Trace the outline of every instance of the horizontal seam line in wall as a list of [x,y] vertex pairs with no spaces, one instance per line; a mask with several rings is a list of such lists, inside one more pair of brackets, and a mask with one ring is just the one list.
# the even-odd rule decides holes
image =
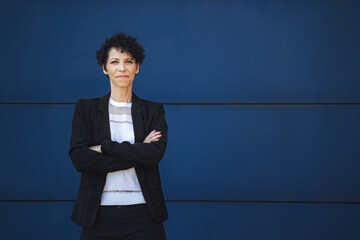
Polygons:
[[[322,103],[314,102],[308,103],[310,102],[286,102],[288,103],[272,102],[267,103],[265,102],[259,103],[255,102],[243,103],[240,102],[236,103],[162,103],[165,105],[237,105],[252,106],[273,105],[312,105],[310,106],[317,105],[360,105],[360,102],[324,102]],[[50,102],[46,103],[36,102],[0,102],[1,105],[74,105],[77,103],[62,103]]]
[[[360,204],[360,202],[349,202],[321,201],[269,201],[249,200],[166,200],[166,202],[190,202],[188,203],[195,202],[202,202],[207,203],[205,202],[214,203],[282,203],[303,204]],[[75,202],[75,200],[0,200],[0,204],[2,202]]]

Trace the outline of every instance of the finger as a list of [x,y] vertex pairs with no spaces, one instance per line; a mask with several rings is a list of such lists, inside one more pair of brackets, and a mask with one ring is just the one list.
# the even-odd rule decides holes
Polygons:
[[151,131],[147,136],[150,136],[154,134],[155,132],[154,133],[155,130]]
[[154,134],[151,136],[148,137],[151,139],[158,138],[162,136],[161,134]]
[[161,139],[159,138],[153,138],[148,141],[152,142],[155,141],[159,141]]
[[153,133],[147,136],[150,138],[157,137],[161,136],[161,133],[160,133],[156,132],[158,133]]
[[150,135],[146,137],[144,141],[144,142],[149,143],[153,140],[153,136]]
[[149,133],[161,133],[161,131],[158,131],[154,130]]
[[161,136],[162,136],[161,131],[155,132],[157,130],[153,130],[145,139],[144,142],[149,143],[155,141],[155,140],[158,141]]
[[155,133],[150,136],[152,137],[157,136],[161,136],[161,133]]

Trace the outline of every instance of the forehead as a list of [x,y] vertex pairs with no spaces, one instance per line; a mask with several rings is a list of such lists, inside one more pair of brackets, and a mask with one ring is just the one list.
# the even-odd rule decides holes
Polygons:
[[108,53],[108,59],[115,58],[133,58],[132,55],[127,52],[121,52],[121,49],[111,48]]

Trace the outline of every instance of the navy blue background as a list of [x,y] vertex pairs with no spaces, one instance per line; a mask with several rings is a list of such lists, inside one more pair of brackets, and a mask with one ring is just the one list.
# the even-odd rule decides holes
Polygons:
[[79,239],[80,228],[69,220],[81,175],[75,171],[67,154],[71,130],[71,121],[76,101],[80,98],[101,97],[109,91],[109,83],[96,62],[95,53],[105,39],[118,30],[137,36],[147,55],[132,89],[139,97],[164,103],[168,125],[168,148],[160,165],[163,186],[170,217],[165,223],[168,239],[360,239],[360,69],[360,3],[355,1],[214,1],[157,0],[145,1],[25,1],[3,1],[0,13],[1,40],[0,103],[1,158],[0,179],[0,239]]

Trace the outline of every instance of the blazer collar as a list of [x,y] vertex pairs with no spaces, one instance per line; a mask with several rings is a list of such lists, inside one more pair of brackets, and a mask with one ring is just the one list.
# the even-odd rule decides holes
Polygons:
[[[110,95],[111,91],[108,93],[100,99],[97,109],[100,111],[107,111],[109,102]],[[132,94],[132,107],[136,108],[138,107],[142,107],[143,102],[133,91]]]
[[[145,133],[145,126],[143,120],[143,113],[142,113],[144,109],[143,100],[138,97],[132,91],[132,105],[131,110],[132,114],[133,126],[135,138],[135,142],[143,142],[146,136]],[[100,120],[101,129],[100,134],[101,139],[111,139],[109,120],[108,105],[111,91],[109,93],[102,97],[99,102],[97,109],[103,113],[99,114]]]

